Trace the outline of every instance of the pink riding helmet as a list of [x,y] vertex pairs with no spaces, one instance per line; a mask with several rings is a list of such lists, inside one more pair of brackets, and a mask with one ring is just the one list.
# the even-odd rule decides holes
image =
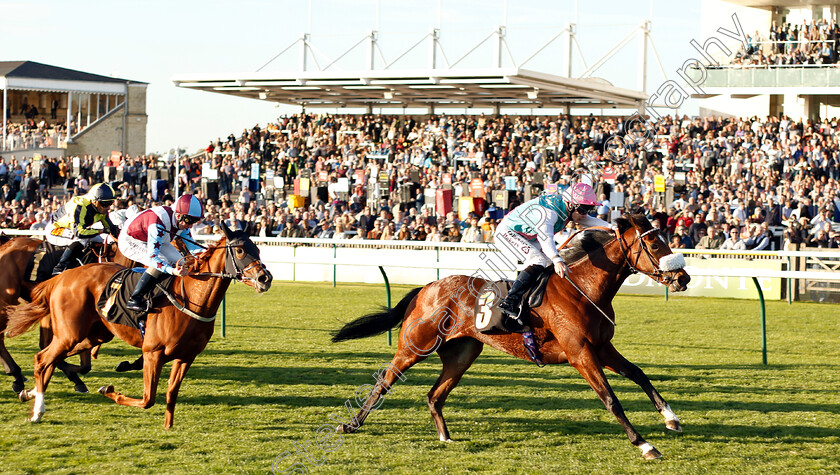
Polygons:
[[589,184],[579,182],[567,188],[564,192],[564,199],[569,203],[577,206],[581,205],[586,206],[590,205],[595,206],[600,205],[593,189]]

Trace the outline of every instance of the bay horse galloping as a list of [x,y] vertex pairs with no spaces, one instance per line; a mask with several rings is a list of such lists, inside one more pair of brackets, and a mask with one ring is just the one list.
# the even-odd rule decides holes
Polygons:
[[97,312],[96,304],[112,276],[124,267],[114,264],[94,264],[70,270],[35,287],[32,292],[32,303],[10,308],[7,335],[14,338],[43,317],[50,316],[54,336],[48,347],[36,354],[34,367],[35,389],[20,392],[21,401],[36,399],[29,421],[39,423],[45,411],[44,395],[56,363],[59,359],[111,340],[115,335],[131,345],[142,349],[144,390],[142,399],[131,398],[115,391],[111,385],[98,389],[100,393],[122,405],[149,408],[154,405],[162,366],[172,360],[164,427],[170,429],[180,384],[196,356],[203,351],[214,331],[215,314],[232,280],[242,281],[261,294],[270,288],[272,277],[259,258],[259,250],[244,231],[230,231],[223,223],[224,238],[196,256],[192,273],[184,277],[175,277],[170,290],[179,307],[169,302],[159,308],[159,313],[149,313],[143,339],[138,329],[105,321]]
[[[570,281],[552,273],[541,305],[531,310],[530,322],[544,362],[548,364],[568,363],[579,371],[624,429],[633,445],[640,449],[645,459],[659,458],[661,454],[638,433],[628,420],[602,369],[607,368],[632,380],[642,388],[665,419],[667,429],[681,431],[679,420],[642,370],[624,358],[612,344],[615,316],[612,301],[623,281],[633,272],[641,272],[675,291],[685,290],[690,278],[684,269],[682,255],[672,253],[665,240],[643,215],[630,215],[617,219],[618,232],[590,230],[574,237],[570,251],[581,258],[564,257],[571,270]],[[443,364],[442,373],[427,395],[428,406],[441,441],[452,442],[442,412],[446,399],[486,344],[517,357],[528,360],[521,335],[509,333],[490,335],[480,333],[475,329],[476,300],[485,284],[493,284],[480,278],[460,275],[448,277],[412,291],[393,309],[364,316],[347,324],[333,335],[334,342],[376,335],[401,324],[399,346],[388,370],[381,371],[377,383],[350,423],[339,425],[338,432],[350,433],[358,429],[379,400],[408,369],[436,351]]]
[[[44,240],[21,236],[10,239],[0,247],[0,361],[6,374],[15,378],[11,388],[17,393],[24,389],[25,379],[20,369],[5,346],[4,333],[6,326],[6,307],[19,304],[19,299],[31,300],[30,293],[37,283],[30,281],[25,274],[34,254]],[[93,248],[83,256],[83,262],[110,261],[130,268],[134,263],[121,254],[113,240],[102,245],[101,252],[97,253]],[[83,374],[90,370],[90,352],[80,353],[81,366],[72,365],[62,362],[57,365],[74,384],[77,392],[87,392],[87,388],[78,376],[79,373]],[[52,337],[48,318],[41,322],[40,348],[44,349]]]

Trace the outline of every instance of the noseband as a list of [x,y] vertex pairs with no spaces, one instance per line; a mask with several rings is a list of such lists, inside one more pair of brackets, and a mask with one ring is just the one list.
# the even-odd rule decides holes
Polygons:
[[[637,228],[635,241],[639,243],[638,249],[634,254],[635,261],[631,261],[629,254],[630,247],[625,246],[623,235],[616,229],[617,239],[626,262],[629,267],[632,274],[641,273],[648,276],[657,282],[663,285],[669,285],[670,283],[664,276],[664,272],[660,267],[659,260],[655,259],[642,238],[652,233],[660,233],[658,228],[653,228],[641,234]],[[641,257],[642,251],[646,255],[648,260],[655,271],[651,273],[642,271],[638,268],[638,264]]]

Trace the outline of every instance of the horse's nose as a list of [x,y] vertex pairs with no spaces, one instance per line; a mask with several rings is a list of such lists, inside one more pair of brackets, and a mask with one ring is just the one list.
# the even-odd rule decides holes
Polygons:
[[684,290],[686,289],[688,284],[691,280],[691,276],[687,273],[683,273],[678,277],[677,281],[681,289]]
[[264,271],[258,276],[257,280],[261,285],[266,286],[270,284],[273,278],[271,274],[268,271]]

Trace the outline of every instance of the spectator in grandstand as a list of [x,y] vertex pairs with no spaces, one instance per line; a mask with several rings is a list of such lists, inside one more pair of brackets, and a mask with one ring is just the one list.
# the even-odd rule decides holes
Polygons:
[[749,228],[750,230],[750,234],[744,241],[748,250],[773,250],[773,235],[765,222],[761,224],[751,224]]
[[285,221],[285,225],[281,232],[280,231],[279,237],[286,238],[298,238],[303,237],[303,231],[301,227],[295,223],[295,219],[291,216],[288,216]]
[[478,219],[474,214],[469,220],[468,227],[464,229],[463,235],[461,241],[465,243],[479,243],[484,242],[483,237],[483,232],[478,223]]
[[35,222],[33,222],[29,228],[31,230],[37,231],[41,230],[45,230],[48,225],[50,221],[49,220],[46,212],[40,211],[35,214]]
[[324,220],[319,223],[318,231],[314,237],[321,239],[330,239],[334,238],[335,230],[333,227],[331,222],[327,220]]
[[741,238],[741,227],[738,225],[736,225],[731,228],[729,232],[729,236],[723,243],[720,248],[722,250],[747,250],[746,244]]
[[373,229],[367,232],[366,237],[367,239],[376,240],[380,239],[382,235],[382,220],[378,217],[374,222]]
[[694,248],[694,242],[692,238],[687,233],[687,228],[683,225],[677,226],[676,234],[673,236],[678,238],[680,243],[680,248],[685,249],[690,249]]
[[695,248],[698,249],[719,249],[726,239],[722,232],[719,231],[716,225],[709,225],[705,230],[703,229],[699,230],[698,234],[700,238]]

